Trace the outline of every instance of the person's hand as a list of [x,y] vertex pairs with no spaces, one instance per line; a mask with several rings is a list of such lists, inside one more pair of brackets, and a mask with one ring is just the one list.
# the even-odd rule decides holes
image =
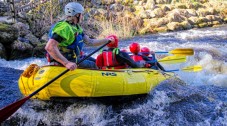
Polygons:
[[113,44],[115,43],[115,39],[112,37],[107,38],[109,43],[110,40],[112,45]]
[[151,66],[151,64],[147,63],[145,64],[145,68],[150,68]]
[[145,67],[146,62],[142,60],[143,61],[139,61],[140,68]]
[[72,71],[73,69],[74,71],[77,67],[76,63],[71,62],[67,62],[65,65],[66,68]]

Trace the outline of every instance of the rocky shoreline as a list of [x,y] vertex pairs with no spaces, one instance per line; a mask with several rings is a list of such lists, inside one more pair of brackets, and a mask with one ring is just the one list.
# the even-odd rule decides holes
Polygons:
[[[84,22],[82,25],[85,31],[90,37],[94,37],[96,38],[105,36],[110,33],[104,31],[103,27],[94,23],[95,22],[103,22],[107,21],[120,26],[128,28],[131,36],[156,33],[191,29],[194,28],[215,27],[227,23],[227,2],[223,1],[224,2],[208,2],[204,0],[200,2],[194,2],[182,3],[169,0],[124,0],[126,1],[118,0],[89,0],[85,2],[81,1],[81,2],[85,7],[86,12],[84,14]],[[44,47],[47,40],[47,34],[50,24],[42,25],[38,19],[32,20],[33,16],[28,13],[18,13],[19,18],[16,23],[10,23],[4,22],[0,23],[0,57],[9,60],[21,59],[33,56],[44,57]],[[116,33],[119,37],[123,38],[126,36],[121,36],[121,34]],[[48,21],[42,20],[44,22]],[[120,29],[116,29],[119,31]]]

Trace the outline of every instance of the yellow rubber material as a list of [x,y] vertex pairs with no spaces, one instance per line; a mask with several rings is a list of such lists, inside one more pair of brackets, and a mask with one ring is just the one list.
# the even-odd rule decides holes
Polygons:
[[[98,70],[78,69],[68,72],[64,75],[59,78],[51,84],[42,90],[36,95],[32,97],[44,100],[48,100],[52,97],[91,97],[114,96],[118,96],[140,94],[144,94],[148,93],[156,86],[161,82],[167,79],[174,74],[164,74],[156,70],[145,68],[141,69],[132,69],[110,70]],[[40,87],[51,80],[51,79],[55,77],[65,70],[65,67],[55,66],[42,66],[37,72],[30,75],[29,77],[21,75],[18,81],[20,90],[22,94],[26,96],[32,93]]]

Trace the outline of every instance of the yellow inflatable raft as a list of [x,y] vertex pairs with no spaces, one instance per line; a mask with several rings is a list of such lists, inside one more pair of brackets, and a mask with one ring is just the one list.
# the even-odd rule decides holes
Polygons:
[[[35,95],[33,98],[38,98],[44,100],[48,100],[52,97],[92,97],[115,96],[119,96],[141,94],[146,94],[150,92],[156,85],[172,76],[172,74],[166,74],[156,70],[145,68],[140,69],[131,69],[109,70],[97,70],[81,69],[77,69],[73,71],[70,71],[65,74]],[[61,73],[67,69],[65,67],[55,66],[47,66],[39,67],[33,64],[28,67],[19,78],[19,89],[23,95],[27,96]]]

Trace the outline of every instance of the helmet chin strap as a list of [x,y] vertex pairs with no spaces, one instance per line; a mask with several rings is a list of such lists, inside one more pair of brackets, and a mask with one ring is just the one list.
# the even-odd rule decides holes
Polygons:
[[81,15],[80,13],[79,16],[76,16],[77,20],[77,23],[80,23],[80,19]]

